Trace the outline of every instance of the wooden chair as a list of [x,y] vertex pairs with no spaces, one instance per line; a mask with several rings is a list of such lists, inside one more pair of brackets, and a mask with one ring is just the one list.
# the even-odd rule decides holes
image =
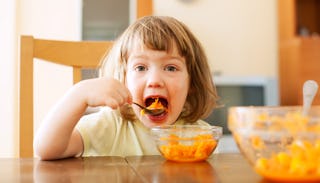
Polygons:
[[97,68],[99,65],[102,58],[113,44],[111,41],[62,41],[52,40],[36,39],[31,36],[26,36],[22,35],[20,41],[20,70],[19,93],[19,120],[20,128],[19,156],[22,158],[33,157],[33,124],[34,118],[33,113],[34,109],[33,98],[33,69],[34,57],[46,61],[73,67],[73,82],[75,83],[81,80],[81,68]]

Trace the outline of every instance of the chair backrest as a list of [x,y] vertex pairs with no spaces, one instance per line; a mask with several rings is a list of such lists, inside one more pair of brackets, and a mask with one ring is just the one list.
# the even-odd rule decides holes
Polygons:
[[20,41],[20,63],[19,100],[19,123],[20,127],[19,138],[19,156],[22,158],[29,157],[33,157],[33,128],[34,118],[33,113],[34,109],[33,96],[33,76],[34,60],[35,58],[50,62],[72,67],[73,69],[73,82],[75,83],[81,80],[81,69],[86,68],[97,68],[99,65],[101,60],[111,47],[113,43],[112,41],[64,41],[52,40],[36,39],[31,36],[26,36],[22,35]]

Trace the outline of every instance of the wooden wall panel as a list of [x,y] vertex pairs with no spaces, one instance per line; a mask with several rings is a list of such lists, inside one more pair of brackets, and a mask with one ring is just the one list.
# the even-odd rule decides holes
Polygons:
[[152,15],[153,13],[153,0],[137,0],[137,18],[144,17],[142,16]]
[[[301,38],[300,55],[299,62],[300,60],[300,78],[302,79],[301,83],[302,83],[307,80],[310,79],[317,81],[320,86],[320,38],[318,37],[309,37],[307,38]],[[320,99],[319,90],[318,93],[315,98],[313,103],[316,104],[320,105]],[[302,97],[299,103],[303,104],[302,103]],[[300,91],[300,95],[302,95],[302,91]]]
[[[304,82],[309,79],[315,80],[320,84],[320,37],[302,37],[298,35],[297,29],[298,19],[296,14],[297,0],[278,0],[278,29],[279,43],[278,41],[279,49],[279,83],[280,105],[302,105],[302,87]],[[313,103],[320,105],[320,97],[318,94]],[[303,7],[304,12],[306,12],[305,7]]]
[[300,90],[299,85],[297,85],[297,81],[299,80],[300,76],[298,75],[300,66],[299,65],[299,59],[300,39],[296,38],[297,39],[293,39],[286,41],[282,41],[279,46],[279,74],[280,104],[283,105],[295,105],[297,104],[299,100],[297,96],[299,95],[297,90]]
[[295,13],[295,0],[278,0],[278,29],[279,41],[290,39],[294,37],[295,37],[295,31],[296,25],[295,18],[296,20]]

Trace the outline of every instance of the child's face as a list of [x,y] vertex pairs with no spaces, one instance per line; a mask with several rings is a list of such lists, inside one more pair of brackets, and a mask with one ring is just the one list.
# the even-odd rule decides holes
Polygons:
[[139,119],[146,127],[150,127],[167,124],[173,124],[179,116],[185,103],[189,88],[189,75],[187,70],[185,58],[181,57],[178,53],[175,47],[170,53],[163,51],[157,51],[146,48],[142,48],[138,47],[130,51],[127,65],[126,84],[133,97],[133,101],[143,105],[147,106],[152,102],[151,98],[158,97],[161,103],[167,106],[167,112],[157,116],[153,116],[148,114],[141,115],[139,111],[142,110],[133,104],[133,110]]

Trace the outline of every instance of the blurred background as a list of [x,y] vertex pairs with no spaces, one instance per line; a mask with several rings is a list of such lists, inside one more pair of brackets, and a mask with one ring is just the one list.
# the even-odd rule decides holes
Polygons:
[[[0,101],[0,157],[18,157],[18,79],[19,39],[20,35],[32,35],[37,38],[65,40],[114,40],[127,26],[138,18],[145,15],[167,15],[175,17],[185,23],[199,39],[207,53],[209,60],[213,78],[218,90],[222,107],[214,111],[206,120],[212,124],[224,126],[224,133],[228,134],[226,123],[227,107],[237,105],[301,105],[300,89],[304,80],[309,79],[319,80],[320,66],[317,62],[320,57],[316,50],[320,49],[320,43],[318,37],[320,30],[320,0],[226,0],[222,1],[216,0],[67,0],[44,1],[40,0],[0,0],[0,60],[0,85],[1,90]],[[72,84],[72,78],[71,69],[63,67],[57,65],[53,67],[39,60],[35,65],[35,132],[44,116],[52,106],[66,91]],[[92,77],[94,72],[84,70],[83,74],[88,77]]]

